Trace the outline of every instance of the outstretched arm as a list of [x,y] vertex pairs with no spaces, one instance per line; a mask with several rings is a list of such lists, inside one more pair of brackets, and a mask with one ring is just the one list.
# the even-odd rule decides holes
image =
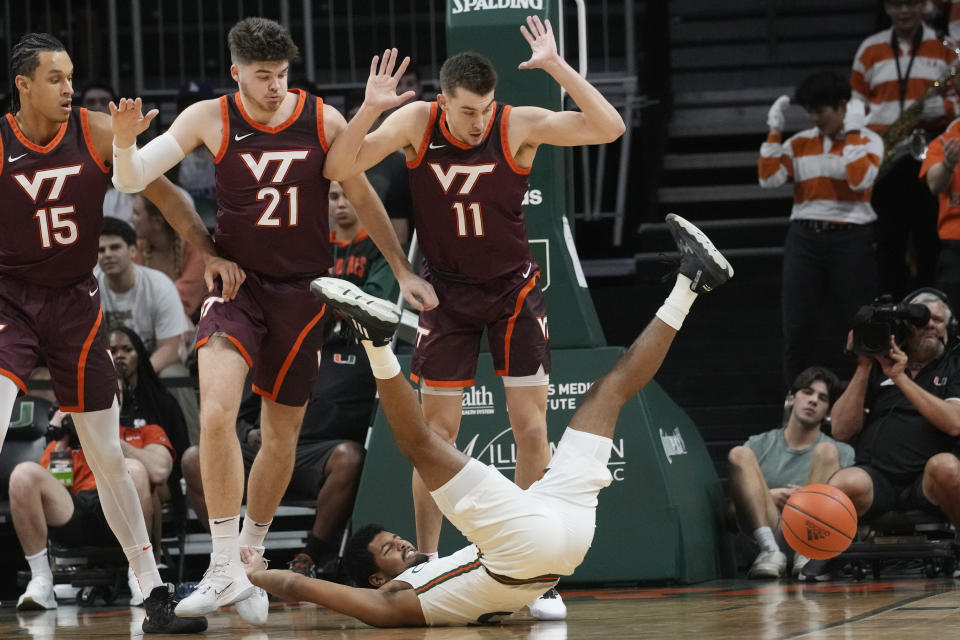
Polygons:
[[619,138],[625,130],[625,125],[619,113],[603,96],[600,92],[576,72],[558,53],[550,21],[541,22],[539,16],[529,16],[526,26],[521,26],[521,33],[530,45],[532,52],[530,59],[520,64],[519,69],[542,69],[552,76],[567,92],[581,110],[555,112],[535,107],[517,107],[512,112],[510,128],[511,141],[532,146],[543,144],[570,146],[607,143]]
[[410,305],[420,311],[430,309],[436,306],[438,302],[436,294],[432,286],[414,273],[402,249],[382,203],[363,173],[341,182],[344,192],[353,205],[362,224],[387,261],[397,280],[404,297]]
[[311,578],[285,570],[254,570],[247,573],[251,583],[286,601],[303,601],[312,602],[355,618],[367,624],[378,627],[426,626],[418,598],[412,589],[393,590],[383,589],[362,589]]
[[411,144],[408,138],[410,124],[409,119],[414,113],[423,110],[423,103],[412,109],[400,110],[407,114],[395,119],[395,113],[372,134],[367,134],[381,114],[408,101],[414,94],[413,90],[400,95],[396,95],[396,86],[410,61],[409,57],[404,58],[395,73],[394,68],[398,56],[397,49],[384,50],[382,59],[376,56],[372,59],[370,73],[366,87],[364,102],[348,125],[337,128],[336,137],[328,153],[323,175],[332,180],[342,181],[375,165],[390,153]]
[[[199,215],[181,191],[166,178],[161,175],[143,187],[142,194],[155,205],[176,233],[194,248],[200,255],[204,263],[204,277],[208,290],[212,290],[215,278],[220,277],[223,283],[223,296],[225,300],[232,300],[245,278],[243,270],[233,262],[223,259],[217,255],[209,235]],[[90,112],[88,116],[92,135],[99,154],[104,158],[111,158],[114,135],[112,119],[100,113]]]

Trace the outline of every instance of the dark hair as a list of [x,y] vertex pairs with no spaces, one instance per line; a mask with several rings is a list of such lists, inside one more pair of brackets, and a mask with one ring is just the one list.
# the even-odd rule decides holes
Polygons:
[[801,372],[794,381],[790,392],[793,396],[800,390],[808,388],[814,382],[818,380],[823,382],[826,385],[829,398],[829,403],[832,407],[833,402],[837,398],[840,384],[837,376],[831,371],[823,367],[815,366],[811,366]]
[[440,68],[440,83],[442,92],[452,97],[455,93],[456,88],[460,87],[479,95],[484,95],[495,89],[497,82],[497,74],[490,60],[478,53],[466,50],[447,59]]
[[806,109],[811,109],[824,106],[837,107],[843,102],[849,100],[851,96],[851,90],[849,82],[833,71],[823,71],[809,75],[802,80],[795,92],[795,101]]
[[11,113],[15,113],[21,109],[19,91],[16,85],[16,77],[20,75],[32,78],[34,72],[40,64],[39,53],[43,51],[65,51],[64,45],[56,38],[50,34],[33,32],[23,35],[11,51],[8,70],[11,84]]
[[102,236],[118,236],[122,238],[128,246],[136,244],[137,237],[135,231],[131,225],[124,221],[114,217],[108,216],[104,216],[100,234]]
[[249,63],[257,61],[290,61],[298,56],[299,51],[286,27],[272,20],[260,17],[250,17],[242,20],[233,26],[228,33],[228,44],[232,61],[236,63]]
[[342,562],[344,570],[355,586],[365,588],[374,588],[369,580],[370,576],[379,570],[373,554],[369,549],[369,545],[378,534],[386,529],[383,525],[372,523],[364,526],[352,534],[345,547]]
[[136,388],[128,387],[125,380],[121,380],[124,389],[123,402],[120,412],[120,423],[125,426],[134,427],[137,419],[143,420],[148,424],[155,424],[163,428],[179,457],[189,445],[186,423],[178,403],[163,383],[150,362],[150,356],[140,336],[131,328],[119,324],[110,328],[108,335],[117,332],[127,336],[138,356]]

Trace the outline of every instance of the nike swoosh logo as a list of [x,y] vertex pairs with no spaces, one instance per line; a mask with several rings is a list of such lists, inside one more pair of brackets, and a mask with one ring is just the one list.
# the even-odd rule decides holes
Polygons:
[[240,141],[249,136],[253,135],[253,133],[249,133],[242,135],[237,134],[236,133],[234,137],[235,141]]
[[226,585],[221,589],[219,590],[215,589],[214,592],[216,597],[219,598],[223,592],[224,593],[233,583],[233,581],[232,581]]
[[429,149],[438,149],[443,148],[447,145],[435,145],[432,143],[431,143],[427,146],[429,146]]
[[12,163],[26,156],[27,155],[26,153],[19,156],[13,157],[15,156],[8,156],[8,162]]
[[142,551],[146,551],[150,549],[153,546],[149,544],[147,545],[142,547]]
[[88,292],[90,297],[92,297],[98,292],[99,288],[99,286],[92,291]]
[[527,278],[528,277],[532,270],[532,264],[528,264],[528,266],[526,270],[523,274],[523,278]]
[[214,524],[221,524],[234,519],[232,518],[228,518],[226,519],[220,520],[216,520],[215,519]]

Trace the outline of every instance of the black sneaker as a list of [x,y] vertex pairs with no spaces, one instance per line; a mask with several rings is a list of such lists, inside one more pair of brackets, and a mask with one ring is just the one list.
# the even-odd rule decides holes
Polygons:
[[317,567],[310,555],[306,553],[302,552],[296,555],[288,564],[288,569],[293,572],[311,578],[317,578]]
[[343,279],[330,277],[320,277],[311,282],[310,289],[319,299],[336,311],[348,322],[360,340],[370,340],[374,346],[384,346],[390,343],[400,321],[400,317],[393,304],[388,301],[369,295],[353,284]]
[[172,585],[166,584],[153,589],[144,601],[145,617],[141,627],[145,634],[152,633],[177,634],[200,633],[207,630],[207,620],[203,617],[179,617],[175,615],[174,610],[179,600],[175,593]]
[[676,214],[671,213],[666,216],[666,223],[680,252],[681,260],[679,271],[691,280],[690,289],[698,293],[708,292],[723,284],[734,275],[734,270],[705,234],[693,224]]

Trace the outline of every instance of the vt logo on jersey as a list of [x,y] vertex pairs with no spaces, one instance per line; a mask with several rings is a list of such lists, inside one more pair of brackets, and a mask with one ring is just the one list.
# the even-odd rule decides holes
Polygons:
[[445,172],[439,163],[428,163],[445,193],[448,193],[456,177],[460,175],[464,175],[464,180],[457,192],[460,195],[468,195],[473,189],[481,175],[492,173],[496,167],[496,163],[492,163],[476,165],[451,164]]
[[257,182],[260,182],[270,163],[275,162],[279,163],[269,182],[278,183],[283,181],[293,161],[298,160],[304,160],[309,156],[310,150],[299,150],[295,151],[271,151],[263,152],[258,159],[254,159],[254,154],[246,152],[239,155],[254,176]]
[[54,181],[45,199],[49,201],[57,200],[60,196],[67,178],[75,175],[79,175],[82,169],[81,164],[53,169],[47,169],[38,171],[34,174],[32,179],[28,179],[24,173],[14,174],[13,177],[16,181],[32,200],[36,202],[40,194],[41,188],[46,180]]

